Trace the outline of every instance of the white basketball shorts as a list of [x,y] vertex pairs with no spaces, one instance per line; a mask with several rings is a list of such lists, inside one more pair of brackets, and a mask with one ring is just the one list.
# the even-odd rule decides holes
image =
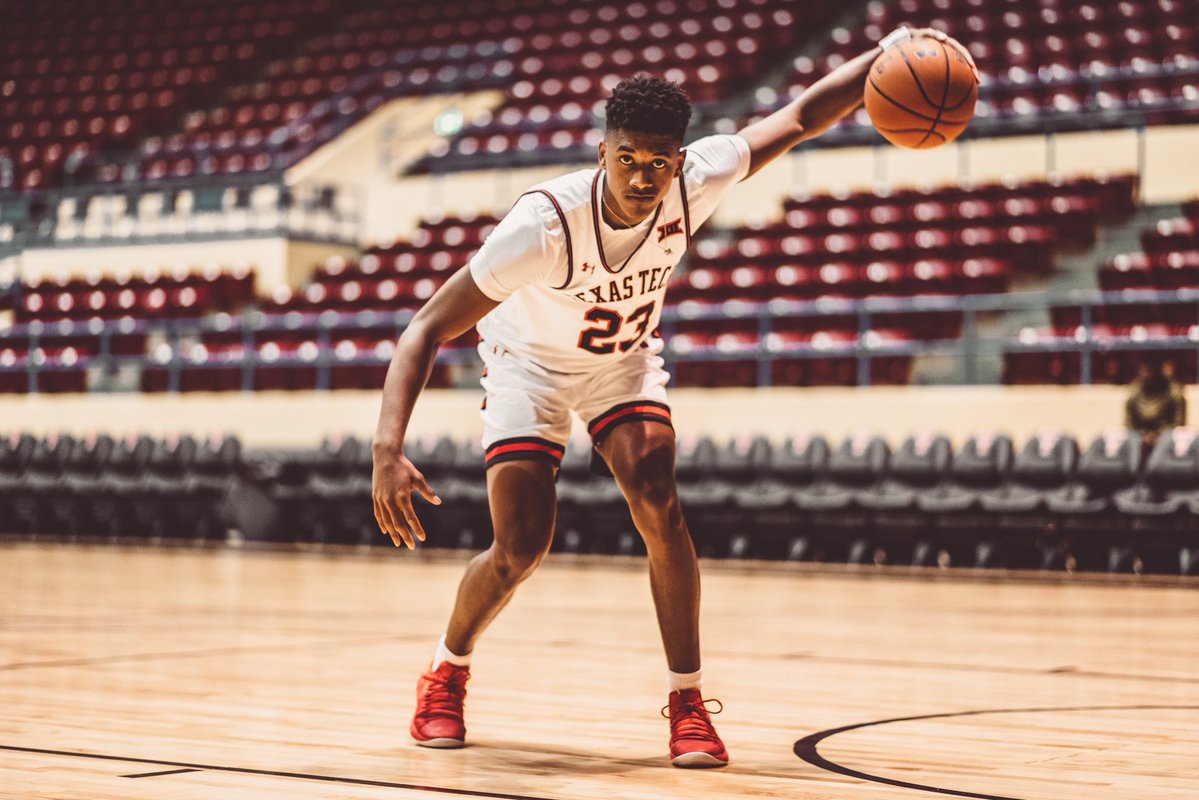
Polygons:
[[669,378],[660,355],[662,339],[652,339],[622,359],[594,373],[581,375],[554,373],[521,363],[499,345],[484,341],[478,344],[485,366],[481,383],[486,392],[482,412],[484,426],[483,443],[487,467],[507,460],[534,459],[560,464],[571,430],[573,410],[586,423],[593,445],[599,444],[610,431],[624,422],[647,419],[672,424],[665,388]]

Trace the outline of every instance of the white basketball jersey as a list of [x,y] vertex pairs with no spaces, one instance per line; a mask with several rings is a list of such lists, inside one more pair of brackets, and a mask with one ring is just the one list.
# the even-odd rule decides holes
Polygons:
[[[543,224],[544,231],[524,231],[525,239],[541,235],[549,244],[529,258],[545,257],[545,267],[522,272],[519,265],[506,266],[497,251],[507,246],[483,247],[469,266],[481,291],[502,303],[478,323],[482,347],[517,358],[524,366],[552,373],[580,374],[593,372],[637,349],[648,347],[660,352],[662,341],[656,337],[668,280],[690,243],[694,231],[709,217],[721,195],[748,172],[749,146],[738,136],[714,136],[699,140],[688,148],[683,169],[630,252],[613,253],[615,235],[601,219],[604,169],[576,171],[533,187],[521,198],[535,197],[539,207],[532,225]],[[505,236],[503,221],[491,235]]]

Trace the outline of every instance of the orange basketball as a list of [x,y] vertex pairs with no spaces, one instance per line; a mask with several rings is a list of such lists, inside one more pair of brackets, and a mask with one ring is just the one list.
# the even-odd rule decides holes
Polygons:
[[887,140],[901,147],[923,149],[936,147],[956,139],[967,126],[973,115],[978,94],[978,73],[973,61],[963,46],[951,39],[946,44],[931,38],[919,37],[900,42],[884,51],[874,62],[869,71],[865,91],[865,107],[875,127]]

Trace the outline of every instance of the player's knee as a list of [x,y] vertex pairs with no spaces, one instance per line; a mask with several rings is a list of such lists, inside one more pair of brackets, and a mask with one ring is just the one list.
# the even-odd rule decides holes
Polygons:
[[548,551],[550,542],[549,536],[534,542],[527,542],[517,546],[495,547],[493,552],[492,567],[500,580],[506,583],[519,583],[526,579],[538,566]]
[[646,509],[660,512],[669,510],[678,504],[677,491],[674,472],[674,451],[670,442],[663,441],[656,443],[647,443],[647,448],[637,455],[625,480],[626,495],[630,504],[644,507]]

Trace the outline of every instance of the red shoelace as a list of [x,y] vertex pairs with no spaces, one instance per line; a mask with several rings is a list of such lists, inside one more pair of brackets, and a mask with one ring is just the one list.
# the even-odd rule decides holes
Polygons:
[[[675,711],[671,714],[669,704],[661,709],[661,716],[670,719],[674,738],[708,739],[714,739],[718,738],[709,718],[709,714],[719,714],[723,709],[723,705],[719,699],[704,699],[697,703],[681,702]],[[715,703],[717,707],[713,710],[706,706],[710,703]]]
[[422,708],[419,713],[423,716],[447,717],[461,721],[463,717],[463,706],[466,689],[467,675],[462,671],[453,671],[448,679],[442,679],[440,675],[433,673],[427,678],[429,684],[422,697]]

